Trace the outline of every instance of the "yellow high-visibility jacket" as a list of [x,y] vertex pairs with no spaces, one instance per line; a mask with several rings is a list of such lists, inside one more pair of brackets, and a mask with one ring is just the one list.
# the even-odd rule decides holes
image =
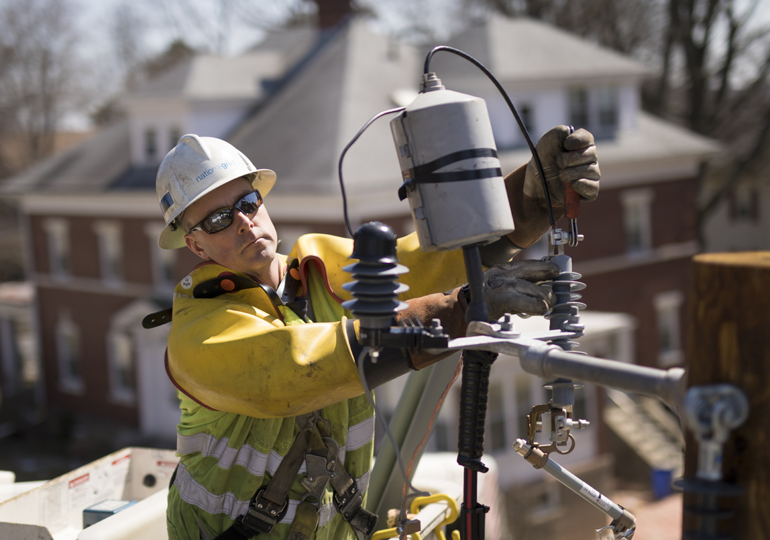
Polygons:
[[[193,297],[194,286],[232,271],[215,263],[202,263],[178,284],[174,294],[172,327],[168,341],[167,372],[179,391],[181,413],[177,446],[180,464],[168,498],[168,530],[171,540],[215,538],[247,510],[249,501],[260,487],[266,486],[298,434],[296,416],[317,410],[332,423],[332,436],[338,444],[345,469],[365,493],[368,484],[373,452],[374,414],[364,394],[350,347],[345,322],[351,315],[340,304],[351,296],[340,286],[353,278],[341,269],[351,262],[352,240],[311,233],[300,238],[285,262],[298,258],[302,286],[298,296],[310,299],[315,323],[306,323],[285,306],[275,306],[261,287],[239,290],[206,299]],[[422,253],[415,234],[398,239],[398,259],[411,270],[399,280],[411,288],[400,297],[404,300],[452,289],[466,282],[461,252]],[[318,540],[356,537],[334,508],[330,485],[319,507]],[[268,538],[286,538],[304,488],[299,483],[305,472],[304,464],[289,494],[289,509],[282,521],[276,525]]]

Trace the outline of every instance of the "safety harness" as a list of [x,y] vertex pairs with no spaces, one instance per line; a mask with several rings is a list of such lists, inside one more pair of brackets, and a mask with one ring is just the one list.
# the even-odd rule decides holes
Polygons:
[[218,536],[215,540],[246,540],[260,534],[269,534],[275,525],[283,519],[288,508],[288,493],[304,460],[307,471],[306,477],[301,480],[302,485],[308,490],[299,503],[288,536],[288,540],[311,540],[318,525],[320,504],[329,483],[334,491],[333,502],[343,519],[350,524],[359,540],[369,538],[374,532],[378,517],[363,507],[363,496],[354,479],[347,473],[338,457],[338,445],[331,437],[331,424],[316,411],[296,418],[301,430],[269,483],[258,491],[251,500],[247,512],[237,518],[231,527]]
[[[269,534],[277,523],[285,517],[289,504],[288,493],[304,461],[307,473],[300,483],[307,489],[298,506],[288,536],[288,540],[311,540],[319,523],[319,512],[323,496],[330,484],[334,492],[333,501],[335,507],[345,521],[349,523],[359,540],[365,540],[373,534],[377,524],[377,515],[363,508],[363,495],[356,482],[348,473],[338,458],[339,446],[331,436],[331,423],[316,412],[296,417],[300,431],[266,487],[259,489],[251,499],[247,512],[236,519],[232,526],[213,540],[246,540],[261,534]],[[195,298],[213,298],[223,294],[240,290],[259,287],[265,291],[275,307],[284,306],[289,308],[307,323],[308,301],[295,298],[299,283],[288,270],[280,287],[281,295],[268,286],[233,274],[221,276],[204,282],[195,287],[193,293]],[[146,316],[142,324],[146,329],[171,321],[171,309]],[[294,268],[298,261],[294,259],[289,269]]]

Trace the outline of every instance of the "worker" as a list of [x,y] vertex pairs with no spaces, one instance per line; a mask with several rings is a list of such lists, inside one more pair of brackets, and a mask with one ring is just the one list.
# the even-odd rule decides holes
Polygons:
[[[374,413],[364,393],[356,363],[362,358],[358,324],[340,303],[351,296],[340,286],[352,278],[343,270],[353,250],[353,240],[313,233],[300,237],[287,256],[278,253],[278,237],[265,202],[277,179],[273,170],[255,168],[249,159],[224,140],[185,134],[160,164],[155,184],[166,225],[158,239],[161,249],[188,248],[203,260],[175,288],[166,362],[168,375],[178,390],[181,412],[177,438],[178,466],[168,492],[167,531],[171,540],[274,538],[366,538],[372,531],[377,518],[363,508],[373,456]],[[541,180],[531,161],[504,178],[516,230],[482,250],[482,262],[490,269],[485,273],[484,296],[492,319],[511,313],[543,314],[554,302],[546,282],[559,274],[556,266],[546,261],[509,261],[516,252],[534,243],[550,226]],[[398,314],[398,321],[415,318],[427,325],[437,317],[451,338],[465,336],[464,312],[468,302],[462,251],[421,252],[415,233],[397,240],[397,257],[411,271],[400,280],[411,288],[402,296],[409,306]],[[557,218],[562,214],[563,185],[569,182],[585,201],[597,198],[600,173],[592,134],[559,126],[546,133],[537,144]],[[413,369],[421,369],[442,357],[386,349],[377,364],[368,363],[366,378],[373,387]]]

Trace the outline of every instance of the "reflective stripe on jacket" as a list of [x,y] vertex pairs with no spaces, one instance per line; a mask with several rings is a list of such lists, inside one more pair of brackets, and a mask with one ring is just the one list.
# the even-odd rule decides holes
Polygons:
[[[195,285],[233,271],[211,262],[199,266],[175,288],[173,314],[168,353],[168,373],[178,390],[182,414],[178,429],[179,470],[169,494],[168,527],[170,539],[214,538],[243,513],[254,493],[267,484],[299,432],[295,416],[317,410],[331,422],[333,439],[338,443],[344,468],[366,492],[372,463],[374,426],[373,412],[363,392],[345,330],[345,319],[351,315],[339,303],[351,296],[340,286],[352,278],[342,270],[352,250],[352,241],[324,235],[306,235],[298,241],[289,258],[298,260],[302,287],[297,296],[310,297],[315,324],[306,324],[286,306],[275,307],[261,287],[236,291],[208,299],[192,298]],[[465,282],[462,255],[456,252],[421,253],[415,234],[399,240],[399,259],[413,270],[401,280],[412,287],[402,298],[406,299],[453,288]],[[319,525],[315,539],[356,538],[334,507],[330,485],[319,507]],[[299,483],[305,472],[303,467],[291,487],[288,513],[267,538],[286,538],[294,515],[293,511],[306,490]]]

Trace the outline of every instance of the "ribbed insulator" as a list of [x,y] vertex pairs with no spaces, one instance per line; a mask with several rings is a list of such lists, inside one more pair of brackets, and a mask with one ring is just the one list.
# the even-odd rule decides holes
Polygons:
[[[583,297],[577,291],[585,290],[586,285],[578,280],[582,277],[580,273],[570,272],[562,272],[552,283],[552,288],[556,301],[550,313],[545,316],[550,322],[550,330],[562,330],[576,333],[582,336],[584,327],[579,321],[579,311],[586,309],[586,304],[577,301]],[[573,350],[578,346],[578,342],[565,338],[553,340],[553,343],[561,347],[565,350]]]
[[354,299],[342,303],[343,307],[350,310],[354,317],[360,319],[361,337],[363,343],[376,347],[380,345],[380,331],[387,331],[391,325],[392,320],[398,311],[407,307],[406,303],[398,300],[398,295],[409,289],[408,285],[398,283],[398,275],[409,272],[408,268],[398,263],[397,254],[397,239],[393,230],[385,224],[377,222],[371,222],[362,225],[356,232],[354,238],[354,248],[351,257],[359,261],[342,268],[347,272],[351,273],[354,281],[344,284],[343,288],[351,293]]
[[351,293],[354,298],[341,304],[358,318],[385,317],[389,326],[390,320],[397,312],[407,307],[406,303],[398,300],[398,295],[408,290],[408,286],[397,281],[400,274],[408,273],[408,269],[404,266],[396,263],[367,263],[360,262],[344,267],[345,271],[352,273],[354,281],[344,284],[343,288]]

